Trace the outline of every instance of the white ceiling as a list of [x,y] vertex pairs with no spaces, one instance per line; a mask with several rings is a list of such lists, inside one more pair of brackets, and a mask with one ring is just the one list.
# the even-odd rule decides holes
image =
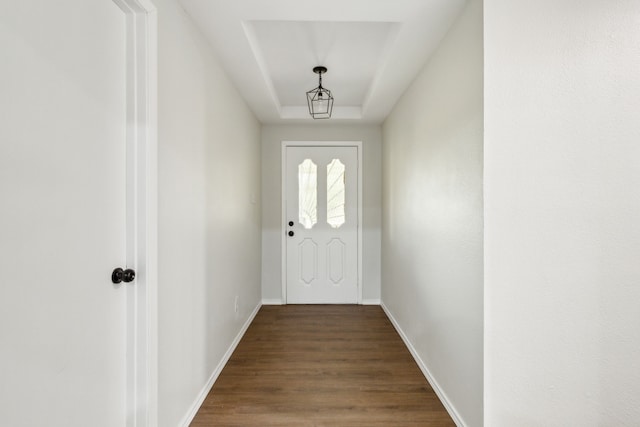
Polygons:
[[207,37],[227,73],[260,121],[264,123],[287,123],[293,121],[313,121],[308,113],[305,92],[318,86],[318,76],[311,71],[314,66],[323,65],[329,69],[323,76],[323,86],[331,90],[335,100],[332,118],[314,122],[354,122],[381,123],[423,66],[467,0],[180,0],[185,9]]

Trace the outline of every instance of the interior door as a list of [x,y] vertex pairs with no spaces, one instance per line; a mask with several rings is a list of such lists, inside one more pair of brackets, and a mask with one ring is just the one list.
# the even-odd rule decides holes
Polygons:
[[89,426],[126,426],[126,287],[133,284],[112,284],[111,275],[114,267],[125,267],[126,79],[126,15],[110,0],[4,1],[0,13],[0,49],[2,56],[0,87],[0,277],[0,425],[12,426],[84,427]]
[[358,146],[288,146],[286,150],[286,223],[284,228],[286,233],[286,303],[311,304],[356,304],[358,300]]

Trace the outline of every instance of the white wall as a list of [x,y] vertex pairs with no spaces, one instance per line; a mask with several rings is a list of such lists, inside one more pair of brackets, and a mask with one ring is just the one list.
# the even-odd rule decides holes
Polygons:
[[[175,0],[155,0],[159,10],[159,147],[158,152],[159,202],[159,426],[174,427],[180,425],[246,320],[260,302],[260,125],[230,83],[205,41]],[[240,305],[239,315],[234,314],[234,299],[237,294]]]
[[385,308],[402,331],[426,370],[438,385],[458,422],[471,426],[482,426],[483,343],[483,260],[482,163],[483,125],[482,94],[483,88],[482,3],[474,0],[467,5],[421,73],[400,100],[383,125],[383,182],[382,299]]
[[485,0],[485,190],[485,302],[485,424],[492,426],[640,426],[640,1],[573,0],[555,1]]
[[381,207],[380,180],[381,130],[379,126],[371,125],[346,125],[324,123],[309,125],[264,125],[262,130],[262,295],[266,303],[282,303],[281,250],[282,219],[281,214],[281,141],[363,141],[363,303],[376,303],[380,300],[380,211]]

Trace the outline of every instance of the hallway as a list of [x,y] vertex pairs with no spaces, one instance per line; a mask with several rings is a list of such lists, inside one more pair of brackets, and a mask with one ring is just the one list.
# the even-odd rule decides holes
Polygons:
[[[433,417],[463,427],[640,426],[640,78],[640,0],[393,0],[327,0],[320,5],[309,0],[39,0],[3,2],[0,15],[0,309],[0,427],[188,427],[213,388],[194,425],[327,425],[399,425],[404,414],[417,424]],[[307,205],[287,182],[287,146],[358,146],[358,167],[345,168],[343,183],[357,173],[359,193],[343,202],[357,204],[357,265],[341,258],[341,242],[304,240],[306,268],[287,258],[287,238],[302,238],[301,205],[317,230],[333,228],[324,181],[336,156],[316,164],[308,157],[290,166],[310,165],[302,175],[317,178]],[[358,304],[342,314],[339,307],[287,307],[289,271],[306,271],[296,280],[340,275],[319,261],[330,256],[337,266],[350,266]],[[309,109],[308,90],[321,83],[314,67],[328,67],[324,82],[336,99],[332,118],[317,121]],[[308,318],[295,313],[302,309],[337,311]],[[413,403],[427,401],[423,413]]]
[[192,423],[190,427],[227,426],[294,426],[298,427],[315,426],[455,426],[380,306],[335,305],[289,305],[285,306],[262,306]]

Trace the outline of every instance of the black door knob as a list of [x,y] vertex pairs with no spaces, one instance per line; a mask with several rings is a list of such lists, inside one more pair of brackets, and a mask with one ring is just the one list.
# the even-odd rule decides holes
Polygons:
[[130,269],[125,269],[123,273],[123,281],[126,283],[132,282],[135,278],[136,277],[135,272],[134,270]]
[[293,231],[289,231],[288,234],[290,236],[294,236],[294,232]]
[[122,282],[129,283],[135,279],[135,271],[131,269],[124,270],[121,268],[116,268],[112,273],[112,283],[117,284]]
[[288,224],[289,226],[293,226],[294,224],[294,222],[293,221],[289,221]]

